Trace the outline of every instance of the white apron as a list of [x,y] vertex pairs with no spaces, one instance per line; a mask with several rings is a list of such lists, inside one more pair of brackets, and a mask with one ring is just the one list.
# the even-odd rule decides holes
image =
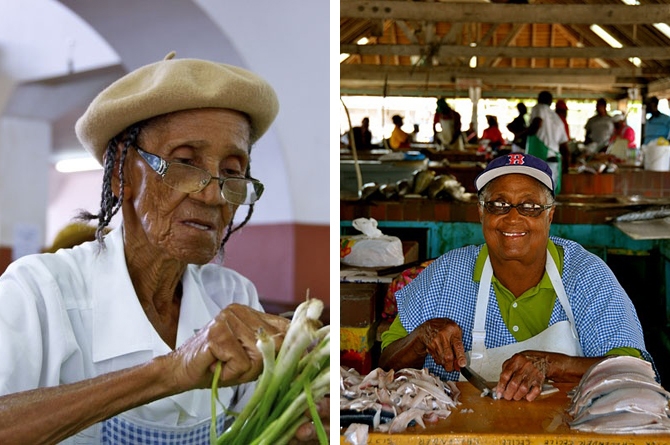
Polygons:
[[[493,273],[490,260],[487,256],[481,278],[478,293],[472,337],[472,350],[470,354],[470,367],[488,381],[498,381],[502,368],[502,364],[514,354],[526,350],[539,350],[564,354],[572,356],[583,356],[575,326],[574,316],[557,268],[551,254],[547,250],[546,270],[559,300],[569,320],[555,323],[540,333],[526,340],[495,348],[485,349],[485,322],[488,304],[490,296],[491,280]],[[460,379],[465,380],[461,375]]]
[[453,150],[464,151],[463,137],[458,137],[456,141],[452,145],[451,141],[453,138],[455,130],[454,119],[440,119],[442,130],[439,136],[442,142],[443,148],[449,150]]

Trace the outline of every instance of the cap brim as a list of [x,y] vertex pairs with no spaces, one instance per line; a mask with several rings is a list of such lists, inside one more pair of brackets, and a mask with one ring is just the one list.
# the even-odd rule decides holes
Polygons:
[[523,174],[532,177],[540,182],[553,192],[554,191],[552,178],[545,173],[533,167],[520,165],[509,165],[507,166],[499,167],[483,173],[477,179],[475,184],[478,192],[487,184],[494,179],[509,174]]

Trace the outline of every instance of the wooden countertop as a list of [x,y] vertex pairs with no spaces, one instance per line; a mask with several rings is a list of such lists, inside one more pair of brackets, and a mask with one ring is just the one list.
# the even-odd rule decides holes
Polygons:
[[[423,429],[419,426],[408,428],[405,432],[398,434],[369,433],[368,445],[454,445],[458,444],[477,445],[642,445],[655,445],[670,444],[670,434],[660,435],[606,435],[573,431],[568,425],[569,417],[565,411],[569,405],[570,400],[566,393],[576,384],[555,384],[559,391],[539,398],[532,402],[496,400],[486,397],[480,397],[480,391],[467,382],[457,382],[457,386],[461,389],[460,405],[452,411],[449,417]],[[342,434],[340,444],[347,444]]]

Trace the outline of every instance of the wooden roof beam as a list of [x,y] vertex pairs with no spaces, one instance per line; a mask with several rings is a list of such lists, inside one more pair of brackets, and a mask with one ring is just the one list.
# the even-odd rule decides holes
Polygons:
[[[499,47],[508,47],[518,36],[522,30],[526,25],[520,24],[514,24],[510,31],[500,43]],[[490,56],[493,58],[488,59],[486,65],[487,67],[496,66],[500,62],[501,56]]]
[[[485,46],[479,45],[472,47],[468,45],[448,45],[444,44],[439,46],[437,56],[442,57],[463,57],[518,58],[591,58],[614,59],[627,59],[631,57],[636,57],[643,59],[670,60],[670,52],[667,47],[625,47],[619,48],[603,47],[535,47],[499,46]],[[400,45],[387,44],[365,45],[341,44],[339,50],[350,54],[400,56],[422,55],[427,50],[425,45]],[[509,35],[515,37],[517,33],[513,32]],[[509,43],[507,38],[505,44]]]
[[472,2],[472,3],[411,2],[398,0],[371,1],[367,0],[340,0],[340,17],[346,18],[441,21],[455,23],[547,23],[572,24],[642,24],[670,22],[670,5],[647,4],[642,7],[616,4],[509,4]]
[[[544,88],[554,86],[578,86],[583,87],[587,85],[596,85],[602,88],[616,83],[617,78],[613,76],[603,75],[592,75],[584,76],[565,74],[516,74],[510,71],[507,75],[483,75],[476,78],[486,85],[514,85],[528,87],[536,87],[540,85]],[[434,85],[456,84],[456,78],[452,76],[440,76],[432,75],[427,80],[425,76],[417,77],[388,76],[388,79],[341,79],[340,86],[341,89],[351,88],[348,82],[352,81],[356,83],[364,81],[374,81],[380,85],[386,83],[389,88],[395,86],[412,87],[418,87]]]
[[652,75],[658,77],[670,77],[670,67],[664,70],[654,69],[651,73],[648,69],[634,68],[611,68],[607,69],[599,68],[492,68],[478,67],[474,68],[464,67],[422,67],[400,66],[386,66],[347,64],[341,64],[340,69],[340,78],[352,80],[383,80],[387,75],[389,80],[412,81],[429,79],[433,80],[438,79],[447,80],[461,77],[466,78],[482,78],[486,76],[498,76],[502,75],[519,76],[523,75],[544,76],[562,76],[595,77],[599,76],[612,77],[633,77],[640,78]]

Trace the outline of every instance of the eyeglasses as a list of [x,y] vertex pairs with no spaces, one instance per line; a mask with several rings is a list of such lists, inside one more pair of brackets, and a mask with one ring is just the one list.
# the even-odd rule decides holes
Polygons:
[[178,191],[185,193],[197,193],[201,191],[213,180],[217,180],[223,198],[228,202],[235,205],[250,205],[257,201],[261,196],[264,190],[263,184],[258,180],[251,178],[227,177],[213,177],[208,171],[190,165],[177,162],[169,162],[159,156],[147,152],[136,146],[136,150],[153,170],[161,176],[164,184]]
[[553,204],[545,205],[524,202],[514,205],[510,203],[502,201],[482,201],[481,203],[488,212],[494,215],[501,215],[508,214],[512,208],[515,208],[520,215],[531,217],[537,217],[544,211],[553,207]]

